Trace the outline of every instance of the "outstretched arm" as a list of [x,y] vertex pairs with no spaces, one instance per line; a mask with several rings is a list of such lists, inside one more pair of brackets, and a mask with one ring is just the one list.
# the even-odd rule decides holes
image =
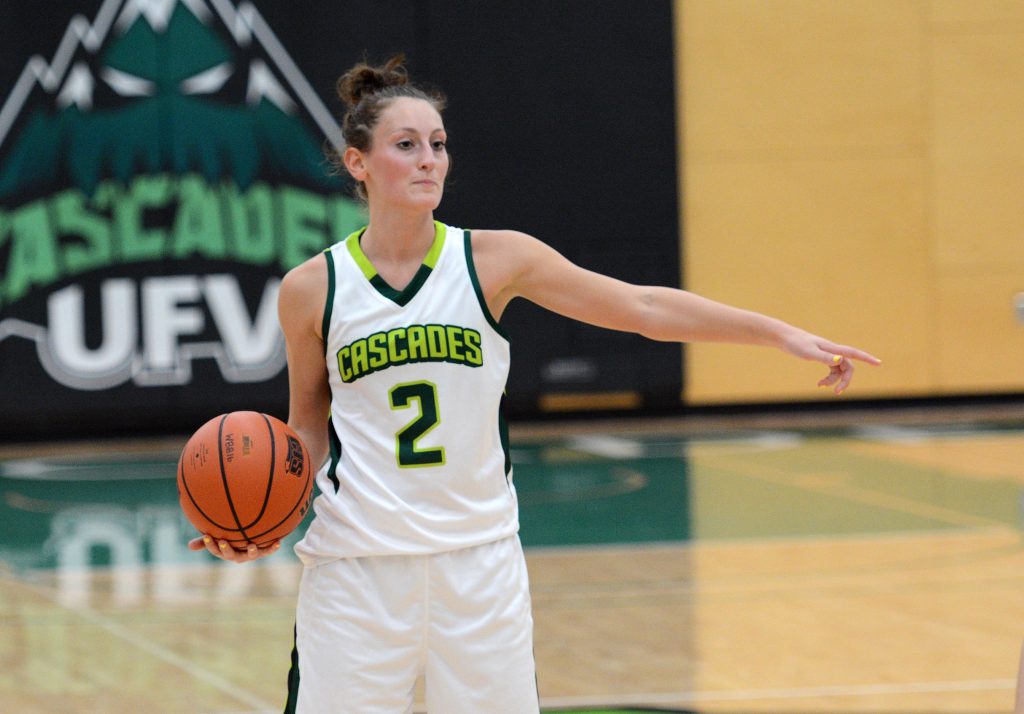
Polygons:
[[736,343],[776,347],[794,356],[827,364],[830,372],[819,384],[833,387],[838,394],[847,388],[853,374],[853,359],[874,365],[881,364],[877,358],[857,348],[832,342],[771,317],[726,305],[683,290],[663,287],[633,285],[577,266],[553,249],[528,235],[512,231],[480,231],[474,234],[473,250],[481,282],[493,313],[497,316],[514,297],[521,297],[567,317],[605,328],[634,332],[659,341]]

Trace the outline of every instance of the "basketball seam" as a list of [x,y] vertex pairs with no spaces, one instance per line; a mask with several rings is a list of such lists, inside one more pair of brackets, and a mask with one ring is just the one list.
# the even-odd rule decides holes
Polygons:
[[313,485],[313,481],[312,477],[306,477],[306,485],[300,497],[295,503],[288,513],[280,519],[277,523],[263,531],[253,535],[253,538],[259,538],[265,536],[278,528],[283,524],[288,521],[298,508],[305,503],[308,503],[311,494],[311,490]]
[[[227,419],[228,415],[224,415],[218,425],[218,451],[220,470],[226,498],[233,518],[237,526],[237,529],[243,537],[243,542],[247,541],[251,542],[245,528],[242,525],[235,507],[226,475],[226,470],[224,465],[223,442],[223,432],[224,424]],[[273,455],[273,439],[272,441],[272,457]]]
[[259,416],[262,417],[267,427],[271,446],[271,454],[270,473],[266,485],[266,489],[260,510],[254,518],[243,527],[239,524],[241,529],[247,530],[258,524],[266,512],[267,507],[270,501],[273,485],[275,464],[276,460],[276,438],[272,424],[265,414],[260,413]]
[[[298,500],[289,512],[269,528],[258,533],[252,534],[252,542],[258,544],[256,539],[264,537],[267,533],[272,533],[282,527],[283,525],[302,504],[309,502],[309,494],[312,489],[313,483],[313,478],[306,478],[306,486]],[[244,541],[238,540],[228,540],[228,543],[241,543]]]
[[[179,464],[179,469],[181,477],[181,483],[184,487],[189,500],[198,512],[208,523],[216,528],[223,530],[235,530],[224,525],[216,520],[212,519],[200,505],[192,494],[188,484],[188,477],[185,472],[183,458]],[[191,442],[184,447],[187,450]]]

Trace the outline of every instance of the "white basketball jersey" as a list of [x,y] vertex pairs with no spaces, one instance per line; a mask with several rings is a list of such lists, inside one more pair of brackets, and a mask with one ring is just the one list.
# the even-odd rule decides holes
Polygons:
[[316,477],[321,494],[314,501],[315,518],[296,551],[306,565],[340,557],[436,553],[494,541],[518,532],[518,516],[504,420],[500,412],[510,361],[509,342],[487,308],[473,266],[469,232],[436,222],[435,240],[420,269],[405,290],[395,291],[379,276],[360,248],[361,230],[326,250],[329,292],[322,326],[332,398],[329,422],[330,458]]

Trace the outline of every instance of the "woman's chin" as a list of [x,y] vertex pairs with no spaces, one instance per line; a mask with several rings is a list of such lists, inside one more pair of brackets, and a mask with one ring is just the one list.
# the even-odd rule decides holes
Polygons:
[[408,201],[408,207],[412,209],[427,210],[435,210],[441,203],[442,191],[433,191],[428,193],[426,192],[410,197]]

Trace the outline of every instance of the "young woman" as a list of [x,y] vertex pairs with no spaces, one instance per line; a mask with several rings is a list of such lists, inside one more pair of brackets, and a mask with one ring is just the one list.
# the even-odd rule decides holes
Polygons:
[[[299,594],[288,712],[409,712],[416,678],[424,673],[428,711],[442,713],[538,712],[528,580],[518,536],[517,505],[500,406],[509,366],[509,344],[498,322],[509,302],[520,296],[569,318],[666,341],[716,341],[770,346],[829,367],[820,384],[841,392],[850,384],[854,359],[877,365],[879,360],[860,350],[829,341],[772,318],[720,304],[679,289],[633,285],[580,268],[534,237],[510,230],[462,230],[434,221],[450,164],[440,98],[409,84],[400,57],[380,67],[358,64],[339,80],[339,94],[349,107],[342,126],[347,146],[339,159],[368,203],[369,225],[286,274],[280,291],[279,314],[287,345],[290,393],[289,422],[302,438],[320,469],[314,521],[295,550],[305,566]],[[236,551],[207,537],[191,544],[231,561],[251,561],[277,549]]]

